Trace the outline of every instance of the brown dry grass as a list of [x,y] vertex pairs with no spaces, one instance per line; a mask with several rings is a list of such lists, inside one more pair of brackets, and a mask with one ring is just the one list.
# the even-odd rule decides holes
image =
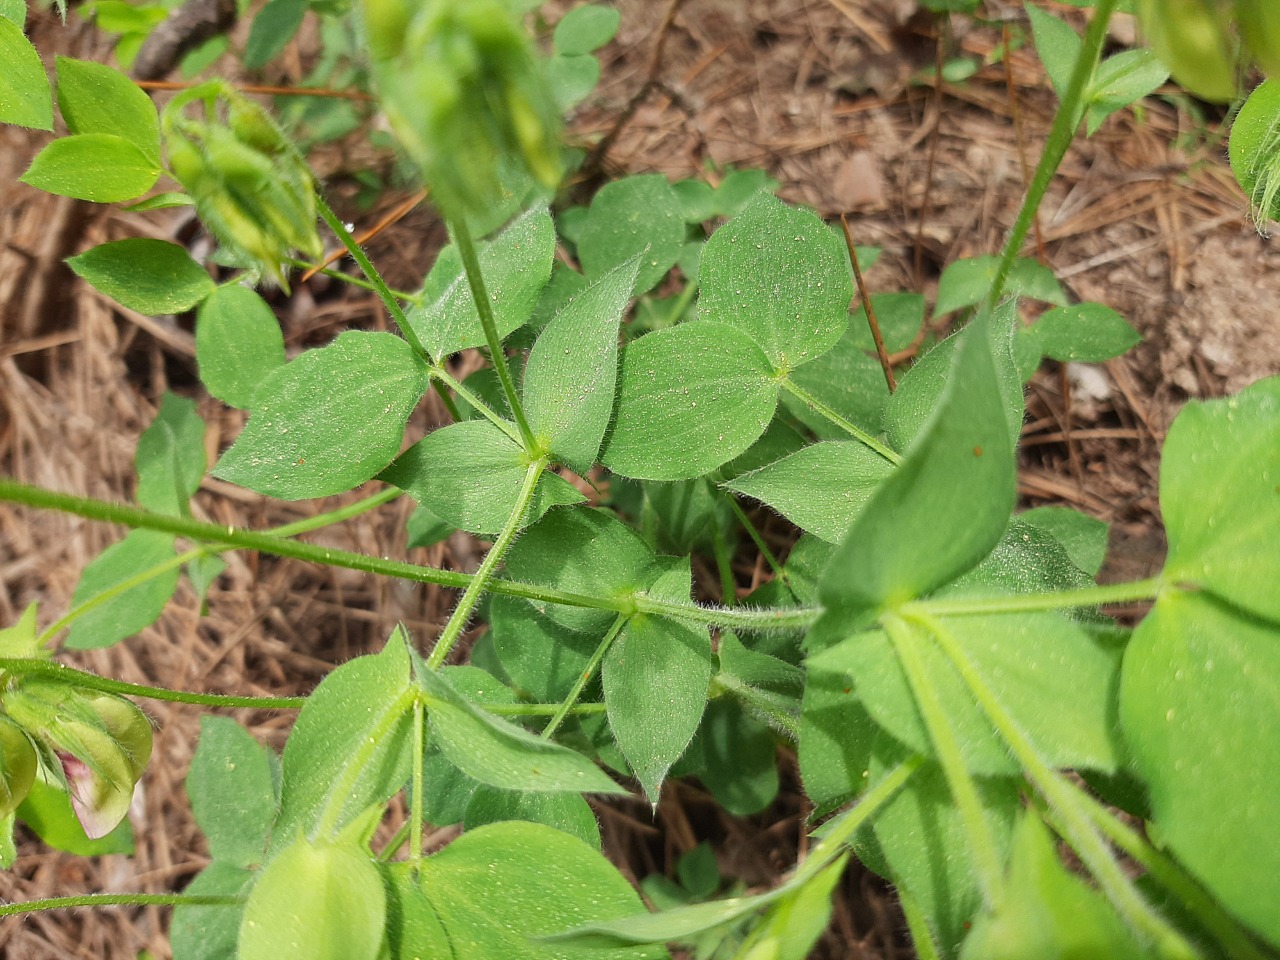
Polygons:
[[[781,195],[831,216],[850,212],[857,242],[882,246],[886,256],[867,277],[872,290],[917,289],[931,295],[942,264],[997,249],[1018,206],[1025,170],[1047,128],[1054,101],[1032,52],[1017,51],[1010,69],[990,65],[960,86],[911,83],[934,62],[933,26],[908,0],[693,0],[679,4],[654,72],[653,47],[666,2],[620,0],[623,32],[605,52],[605,80],[573,125],[587,145],[610,131],[648,78],[661,81],[636,107],[603,161],[608,174],[660,171],[675,179],[729,166],[765,166],[782,184]],[[1121,310],[1147,337],[1138,351],[1106,365],[1093,396],[1050,369],[1032,383],[1021,489],[1028,503],[1062,502],[1114,523],[1113,577],[1151,573],[1163,553],[1155,498],[1158,445],[1177,405],[1189,395],[1215,395],[1280,370],[1280,342],[1270,309],[1280,289],[1274,251],[1249,228],[1212,125],[1202,128],[1170,100],[1148,99],[1140,117],[1127,110],[1071,152],[1040,216],[1038,253],[1080,299],[1098,299]],[[195,378],[190,318],[152,320],[123,311],[73,279],[60,260],[99,241],[127,236],[177,236],[181,222],[124,214],[39,194],[14,182],[40,140],[8,129],[0,133],[0,471],[28,482],[111,500],[131,497],[133,445],[166,388],[199,397],[211,458],[239,430],[241,416],[202,396]],[[263,557],[234,555],[202,618],[192,594],[181,591],[162,621],[116,648],[68,657],[80,667],[123,679],[214,692],[291,693],[308,691],[332,664],[376,646],[401,619],[423,643],[439,629],[453,600],[448,593]],[[156,750],[135,812],[137,856],[82,860],[49,851],[23,833],[16,868],[0,877],[0,898],[18,900],[88,891],[179,889],[205,862],[181,785],[199,726],[195,710],[148,703],[157,725]],[[725,816],[695,784],[672,784],[654,822],[638,804],[599,807],[607,847],[632,877],[663,870],[703,838],[714,841],[724,872],[756,886],[771,883],[803,847],[805,811],[791,758],[783,753],[784,793],[769,814],[743,820]],[[30,600],[40,600],[42,627],[64,611],[83,564],[123,532],[58,515],[0,506],[0,623],[12,622]],[[147,909],[45,914],[0,921],[4,956],[22,960],[133,956],[141,948],[166,957],[164,913]],[[820,956],[869,959],[907,956],[894,903],[882,884],[864,872],[850,871]],[[371,298],[318,279],[278,304],[290,348],[325,341],[344,328],[387,324]],[[443,239],[439,225],[421,208],[373,241],[372,253],[394,283],[414,284]],[[287,522],[320,508],[312,504],[278,504],[209,479],[195,501],[198,517],[255,527]],[[379,556],[404,554],[405,503],[320,538]],[[102,58],[107,46],[90,31],[38,17],[33,31],[40,50]],[[413,559],[470,570],[479,558],[474,542],[457,537]],[[1001,40],[993,29],[957,20],[952,49],[983,57]],[[322,167],[341,198],[361,149],[325,149]],[[234,715],[267,743],[282,745],[290,717],[241,711]],[[268,73],[271,82],[296,82],[309,55],[305,41]],[[736,559],[743,588],[762,575],[758,558],[744,552]],[[989,0],[991,17],[1019,20],[1019,5]],[[417,431],[444,418],[429,405],[415,416]]]

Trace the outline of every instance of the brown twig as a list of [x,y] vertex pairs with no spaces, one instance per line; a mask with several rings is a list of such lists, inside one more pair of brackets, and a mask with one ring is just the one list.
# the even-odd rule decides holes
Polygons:
[[840,219],[860,299],[864,309],[890,394],[896,390],[896,383],[891,362],[886,349],[878,322],[861,271],[856,249],[846,217],[842,212]]
[[914,242],[914,256],[913,269],[915,286],[919,289],[923,287],[923,235],[926,218],[929,211],[942,116],[942,104],[945,82],[943,74],[944,66],[944,44],[947,38],[945,28],[948,22],[938,16],[938,35],[935,47],[935,60],[936,78],[933,101],[935,116],[935,127],[930,142],[926,165],[924,193],[922,197],[917,220]]
[[[322,88],[308,88],[262,85],[244,85],[236,87],[240,92],[252,94],[286,96],[311,96],[362,101],[369,101],[373,99],[371,95],[358,91],[351,91]],[[146,80],[136,82],[139,87],[150,90],[183,90],[196,86],[197,82],[187,82]]]
[[[356,243],[362,245],[370,240],[387,228],[400,220],[426,198],[428,192],[424,190],[416,193],[384,216],[370,228],[354,237]],[[319,264],[313,266],[302,275],[300,282],[305,282],[346,255],[347,251],[345,247],[340,246],[327,254]]]
[[663,49],[677,13],[684,0],[668,0],[649,59],[645,75],[646,79],[620,112],[612,127],[591,150],[584,161],[579,179],[584,182],[589,182],[597,176],[603,167],[606,155],[645,100],[660,84],[658,76],[661,66]]

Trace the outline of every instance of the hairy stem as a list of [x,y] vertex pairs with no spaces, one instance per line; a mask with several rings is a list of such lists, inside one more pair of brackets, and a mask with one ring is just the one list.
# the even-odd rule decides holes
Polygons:
[[620,614],[614,621],[575,682],[575,684],[541,733],[541,738],[548,739],[554,734],[576,703],[587,683],[596,670],[611,644],[628,621],[628,617]]
[[413,707],[413,738],[414,748],[412,782],[410,808],[410,850],[409,859],[416,873],[422,859],[422,848],[424,809],[424,758],[426,746],[425,706],[421,699],[415,699]]
[[204,694],[125,682],[103,677],[47,660],[1,658],[0,671],[19,675],[34,675],[50,678],[72,686],[100,691],[106,693],[170,702],[209,707],[279,710],[300,709],[305,703],[305,697],[238,696],[232,695]]
[[989,304],[995,304],[1002,296],[1012,267],[1038,214],[1040,205],[1055,174],[1072,142],[1082,114],[1082,101],[1107,36],[1107,27],[1118,0],[1098,0],[1094,4],[1094,15],[1088,27],[1066,89],[1063,94],[1042,154],[1013,227],[1003,249],[988,299]]
[[729,674],[722,672],[713,677],[712,688],[717,687],[741,700],[746,707],[758,714],[760,718],[789,739],[793,745],[799,743],[800,723],[798,715],[790,707],[795,703],[781,696],[752,686]]
[[93,894],[48,898],[23,902],[0,904],[0,918],[34,912],[91,907],[116,906],[232,906],[244,903],[247,898],[243,896],[227,895],[202,895],[124,893],[120,894]]
[[[500,415],[479,397],[454,378],[441,364],[434,364],[430,371],[433,381],[446,385],[517,444],[521,444],[521,438],[517,430],[510,421]],[[455,406],[454,413],[458,414]]]
[[533,498],[537,484],[547,464],[546,458],[535,461],[529,465],[515,506],[507,522],[483,560],[480,567],[466,588],[427,660],[428,669],[436,670],[442,665],[459,638],[478,600],[487,587],[491,587],[492,576],[521,527]]
[[409,322],[393,291],[389,288],[365,253],[355,241],[351,233],[331,209],[318,190],[316,196],[318,212],[326,224],[348,251],[364,273],[405,339],[419,356],[430,364],[431,358]]
[[450,231],[460,255],[485,336],[488,349],[509,407],[519,430],[525,450],[531,455],[538,455],[535,441],[505,358],[491,301],[487,292],[475,247],[469,228],[464,218],[459,217],[449,223]]

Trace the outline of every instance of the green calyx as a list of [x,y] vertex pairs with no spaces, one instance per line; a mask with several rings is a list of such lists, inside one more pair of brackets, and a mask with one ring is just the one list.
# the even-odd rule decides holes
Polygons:
[[[216,81],[189,90],[165,108],[162,123],[171,173],[191,195],[202,222],[230,253],[287,288],[283,265],[294,249],[314,258],[323,251],[316,227],[317,209],[314,183],[306,164],[266,112],[227,85]],[[197,101],[203,105],[203,116],[197,120],[187,115],[186,108]]]
[[558,185],[562,170],[558,141],[560,122],[550,90],[531,45],[520,24],[500,0],[475,0],[466,4],[436,1],[420,6],[404,0],[365,0],[360,7],[383,107],[399,139],[422,170],[439,204],[452,216],[483,210],[501,190],[499,163],[504,158],[514,158],[533,180],[548,190]]

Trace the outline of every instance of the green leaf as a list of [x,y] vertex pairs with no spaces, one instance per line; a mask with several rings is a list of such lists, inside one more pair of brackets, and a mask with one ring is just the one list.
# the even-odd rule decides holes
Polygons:
[[752,955],[769,957],[773,960],[805,960],[810,956],[810,952],[827,928],[832,914],[832,892],[843,876],[847,861],[846,853],[822,869],[811,878],[788,892],[771,905],[761,922],[753,927],[748,942],[752,948]]
[[243,67],[252,70],[259,69],[277,57],[298,31],[308,7],[306,0],[270,0],[254,18],[242,58]]
[[544,942],[542,938],[576,925],[644,914],[644,908],[636,892],[607,860],[581,840],[542,825],[508,821],[469,831],[422,864],[421,886],[444,926],[457,957],[514,960],[615,960],[666,957],[666,950],[605,949]]
[[770,361],[752,339],[729,324],[697,321],[648,334],[628,345],[622,355],[618,402],[612,432],[607,436],[600,460],[612,470],[625,476],[644,479],[673,480],[701,476],[743,452],[764,432],[776,410],[778,387]]
[[719,804],[733,816],[750,816],[767,808],[777,796],[779,785],[777,762],[777,740],[769,727],[749,714],[734,700],[719,697],[707,705],[698,739],[702,749],[704,768],[699,776]]
[[[934,317],[979,304],[990,290],[998,269],[998,258],[993,255],[955,261],[947,266],[939,280],[937,299],[934,310]],[[1065,292],[1051,269],[1034,260],[1022,258],[1015,260],[1006,283],[1005,293],[1063,306],[1068,304]]]
[[6,65],[0,73],[0,122],[41,130],[52,130],[53,122],[52,102],[47,77],[37,51],[23,33],[22,25],[6,17],[0,17],[0,61]]
[[[521,214],[490,243],[478,245],[480,266],[493,307],[499,336],[504,338],[528,320],[550,275],[555,253],[555,227],[546,208],[541,205]],[[408,310],[408,321],[432,357],[437,361],[462,349],[486,344],[485,335],[456,247],[451,245],[442,252],[425,281],[423,306]]]
[[1110,115],[1153,93],[1169,79],[1169,71],[1151,49],[1122,51],[1100,62],[1086,96],[1089,104],[1086,112],[1087,134],[1091,136]]
[[346,492],[373,477],[393,460],[401,445],[408,417],[429,385],[425,366],[405,341],[389,333],[347,331],[326,347],[310,350],[268,375],[254,395],[252,414],[243,432],[214,468],[215,476],[287,501]]
[[[947,618],[943,623],[981,678],[1047,762],[1055,766],[1115,770],[1120,758],[1113,727],[1119,664],[1117,649],[1096,639],[1073,622],[1052,613],[1028,613],[1017,616],[989,615]],[[846,673],[845,687],[853,687],[871,716],[895,738],[920,754],[932,755],[934,747],[892,643],[882,631],[872,631],[852,637],[811,658],[811,664]],[[948,659],[934,643],[920,645],[923,665],[969,769],[978,775],[1017,775],[1018,766]]]
[[1081,38],[1070,25],[1027,2],[1025,8],[1031,24],[1035,47],[1055,92],[1060,98],[1069,85],[1070,78],[1081,47]]
[[[480,534],[492,534],[502,529],[516,506],[528,468],[528,457],[519,445],[487,420],[467,420],[437,429],[399,456],[378,478],[402,489],[454,527]],[[524,523],[535,521],[553,506],[578,503],[586,499],[571,484],[549,471],[541,476]]]
[[129,821],[126,817],[109,833],[97,839],[89,839],[73,809],[68,795],[64,790],[47,784],[37,777],[23,802],[16,811],[16,816],[48,846],[82,857],[116,854],[132,855],[134,851],[134,835]]
[[1098,363],[1121,355],[1141,341],[1141,336],[1114,310],[1099,303],[1083,303],[1065,307],[1059,307],[1047,310],[1031,328],[1035,333],[1043,355],[1062,362],[1075,361]]
[[200,738],[186,781],[186,789],[198,824],[208,840],[210,854],[215,860],[248,868],[261,862],[277,810],[277,800],[271,760],[266,749],[236,722],[224,717],[206,716],[201,719]]
[[[896,883],[912,893],[927,917],[944,956],[954,957],[982,900],[967,830],[940,767],[932,763],[922,766],[877,815],[872,825],[879,851]],[[982,811],[1002,851],[1007,850],[1020,802],[1018,780],[1007,779],[976,780]],[[870,777],[874,783],[902,757],[902,747],[878,740]]]
[[71,134],[101,134],[114,135],[132,143],[158,168],[161,164],[159,123],[156,108],[148,95],[123,73],[105,65],[59,56],[56,61],[57,71],[57,99],[62,116]]
[[571,10],[564,15],[556,26],[553,37],[555,54],[566,55],[588,54],[608,43],[616,35],[621,17],[618,10],[595,3],[588,3]]
[[546,825],[576,837],[598,850],[601,845],[600,831],[595,815],[583,797],[572,793],[544,793],[504,790],[482,785],[472,795],[465,814],[465,829],[472,830],[487,824],[508,821],[522,821]]
[[102,203],[108,203],[131,200],[147,192],[155,183],[162,171],[158,162],[149,157],[130,140],[112,134],[95,133],[63,137],[49,143],[35,158],[20,179],[24,183],[53,194]]
[[578,245],[579,257],[587,277],[599,277],[639,255],[640,265],[634,293],[638,295],[652,289],[676,262],[685,241],[685,225],[681,204],[666,178],[660,174],[648,174],[612,181],[598,192],[591,203]]
[[284,749],[280,815],[272,837],[272,846],[290,842],[303,830],[309,835],[333,835],[373,805],[384,802],[406,783],[411,770],[413,688],[408,654],[402,634],[397,628],[380,654],[358,657],[332,670],[306,700]]
[[[186,572],[192,588],[203,605],[209,588],[227,568],[227,563],[218,555],[205,555],[188,562],[186,566]],[[206,612],[202,608],[202,614]]]
[[848,306],[853,293],[845,249],[834,233],[813,213],[785,206],[770,195],[761,193],[734,219],[714,233],[705,246],[700,269],[699,317],[732,325],[751,337],[764,351],[775,369],[787,372],[824,353],[838,343],[848,324]]
[[439,918],[418,883],[417,864],[408,861],[381,865],[387,896],[386,908],[388,960],[451,960],[455,957],[446,932]]
[[38,626],[37,621],[38,601],[32,601],[27,606],[18,620],[12,626],[0,628],[0,657],[9,658],[36,658],[48,655],[42,651],[38,643]]
[[1280,557],[1275,549],[1280,540],[1280,377],[1259,381],[1233,398],[1189,403],[1172,424],[1163,451],[1160,481],[1160,502],[1169,542],[1169,555],[1161,578],[1167,583],[1194,583],[1233,604],[1274,622],[1280,622]]
[[24,0],[0,0],[0,16],[11,21],[21,28],[26,26],[27,6]]
[[529,422],[538,443],[558,460],[584,474],[595,462],[612,413],[618,364],[618,328],[637,276],[639,258],[631,258],[570,299],[565,307],[549,322],[534,345],[525,368],[524,401]]
[[169,568],[149,577],[81,615],[73,622],[65,646],[74,649],[92,649],[110,646],[140,631],[158,618],[176,589],[179,573],[179,567],[174,563],[174,536],[147,530],[134,530],[123,539],[109,547],[85,567],[72,598],[73,609],[133,578],[168,563]]
[[1024,812],[1014,833],[1008,877],[990,911],[977,918],[960,954],[962,960],[1074,960],[1086,957],[1105,957],[1117,960],[1141,960],[1152,955],[1139,944],[1104,898],[1063,865],[1056,854],[1054,840],[1035,814]]
[[894,473],[877,489],[839,547],[822,582],[821,596],[828,611],[856,615],[927,594],[972,568],[998,543],[1007,525],[1016,492],[1014,454],[992,339],[993,319],[983,313],[967,329],[939,407]]
[[[918,293],[893,293],[873,294],[870,298],[879,329],[887,351],[892,354],[906,349],[919,337],[925,321],[925,299]],[[859,306],[851,319],[847,336],[862,349],[873,353],[876,348],[864,306]],[[868,268],[864,263],[862,268],[865,272]]]
[[126,307],[148,315],[176,314],[192,308],[214,292],[216,286],[203,268],[180,246],[165,241],[146,238],[133,238],[101,244],[66,261],[73,271],[101,292]]
[[138,482],[136,494],[137,502],[146,509],[174,516],[188,514],[188,501],[198,490],[206,469],[206,457],[204,445],[205,424],[196,411],[195,401],[165,392],[155,418],[139,439],[135,459]]
[[833,660],[811,659],[806,666],[806,679],[803,697],[798,753],[799,766],[805,792],[815,807],[815,814],[821,815],[860,793],[868,786],[869,764],[877,727],[857,694],[854,682],[837,657]]
[[813,444],[774,463],[745,474],[723,484],[726,488],[764,502],[803,529],[835,544],[841,540],[877,488],[893,471],[890,463],[860,442],[844,441]]
[[546,62],[547,79],[554,101],[562,113],[568,112],[588,97],[598,84],[601,74],[600,62],[595,56],[584,54],[580,55],[561,55],[550,57]]
[[380,874],[367,850],[351,845],[313,844],[300,835],[264,868],[249,896],[241,927],[237,956],[242,960],[280,960],[285,957],[312,960],[375,960],[383,943],[386,912],[386,894]]
[[280,326],[272,310],[256,292],[238,284],[219,286],[200,306],[195,326],[196,359],[201,380],[212,395],[234,407],[248,409],[259,386],[277,368],[285,365],[285,348]]
[[714,192],[714,215],[728,217],[737,216],[761,191],[771,193],[778,188],[779,182],[771,178],[766,171],[759,169],[729,170]]
[[[1280,813],[1280,784],[1274,774],[1280,763],[1280,740],[1274,734],[1280,722],[1280,651],[1276,626],[1243,616],[1209,595],[1170,589],[1161,593],[1154,607],[1135,630],[1125,653],[1120,693],[1120,719],[1134,763],[1147,784],[1158,838],[1230,911],[1276,945],[1280,945],[1280,847],[1258,840],[1271,835]],[[1205,488],[1202,497],[1218,490]]]
[[[170,931],[170,944],[175,960],[225,960],[236,955],[236,948],[245,905],[202,905],[180,904],[174,908]],[[234,896],[246,894],[255,879],[254,873],[242,867],[214,860],[183,890],[189,896]]]
[[[507,557],[506,570],[513,579],[574,593],[603,598],[625,598],[648,587],[660,573],[652,549],[632,530],[611,514],[591,509],[579,508],[552,512],[530,528],[513,546]],[[573,630],[602,637],[617,615],[611,611],[532,602],[535,609],[556,623]]]
[[515,684],[538,702],[563,701],[587,667],[601,636],[571,630],[540,614],[524,599],[496,596],[490,602],[489,620],[495,649],[503,666]]
[[432,737],[445,757],[467,775],[484,784],[510,790],[581,793],[585,792],[617,794],[626,792],[582,755],[556,743],[540,738],[513,724],[485,712],[459,693],[444,676],[436,672],[421,671],[418,678],[426,697]]
[[[1020,515],[1012,518],[1003,538],[982,562],[938,592],[939,596],[990,596],[1044,593],[1085,588],[1093,585],[1093,578],[1074,563],[1065,546],[1051,534],[1026,521]],[[1075,616],[1082,621],[1089,619],[1089,613],[1081,612]]]
[[[681,756],[697,730],[708,700],[708,687],[713,670],[709,635],[705,626],[691,626],[669,618],[640,614],[631,617],[603,658],[602,679],[610,726],[620,748],[652,804],[657,804],[662,782],[673,763]],[[676,562],[654,582],[647,595],[670,602],[689,602],[692,584],[688,559]]]
[[406,523],[407,547],[414,548],[432,546],[446,539],[456,528],[441,519],[425,507],[419,505],[410,516]]
[[1057,506],[1043,506],[1019,513],[1018,519],[1048,533],[1061,544],[1074,564],[1089,575],[1096,577],[1105,558],[1109,537],[1109,526],[1104,522],[1067,507]]

